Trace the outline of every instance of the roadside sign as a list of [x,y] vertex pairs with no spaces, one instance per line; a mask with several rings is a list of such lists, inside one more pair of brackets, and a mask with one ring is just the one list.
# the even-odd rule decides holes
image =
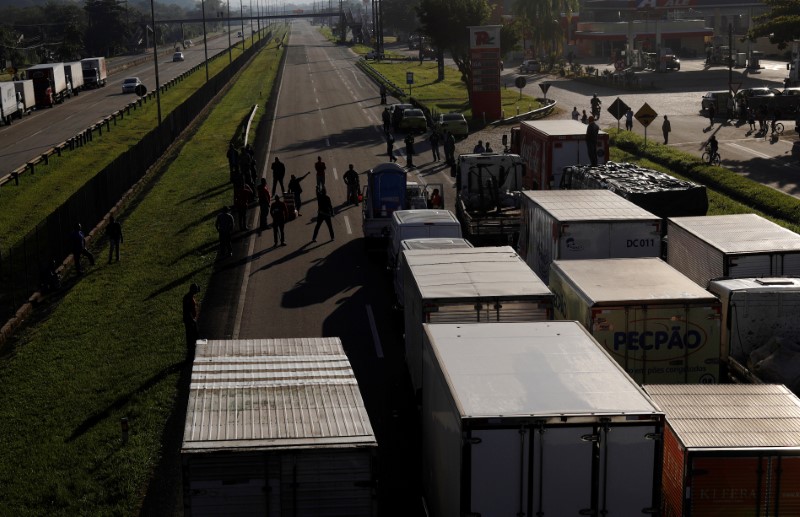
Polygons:
[[606,110],[613,115],[616,120],[620,120],[628,110],[629,108],[621,99],[617,98]]
[[522,76],[518,76],[515,80],[515,86],[520,89],[521,89],[525,87],[527,83],[526,78]]
[[414,84],[414,77],[413,79],[414,73],[412,72],[407,72],[406,75],[406,84],[410,84],[408,85]]
[[735,96],[738,92],[741,86],[741,82],[736,83],[732,82],[731,81],[730,86],[733,96],[734,94]]
[[649,126],[658,115],[646,102],[633,116],[645,127]]
[[144,97],[147,93],[147,88],[142,84],[140,84],[135,87],[135,94],[139,96],[140,97]]
[[539,85],[542,91],[546,98],[547,93],[551,85],[549,82],[543,82],[539,84]]

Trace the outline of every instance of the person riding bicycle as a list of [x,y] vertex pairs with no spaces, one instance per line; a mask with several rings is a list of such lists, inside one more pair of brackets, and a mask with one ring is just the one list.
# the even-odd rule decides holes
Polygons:
[[354,169],[351,163],[348,170],[344,173],[343,178],[344,181],[347,186],[347,199],[349,203],[358,205],[358,195],[360,188],[360,179],[358,173]]
[[715,135],[711,135],[707,143],[707,145],[709,152],[709,162],[713,161],[714,157],[718,155],[718,142]]
[[602,101],[598,98],[596,93],[595,93],[590,101],[591,107],[592,112],[596,119],[597,117],[598,119],[600,112],[600,107],[602,103]]

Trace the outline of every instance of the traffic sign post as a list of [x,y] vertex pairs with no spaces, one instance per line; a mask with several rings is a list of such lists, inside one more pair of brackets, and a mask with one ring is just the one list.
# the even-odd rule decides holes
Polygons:
[[629,109],[629,107],[618,97],[606,110],[617,120],[618,124],[618,131],[620,128],[620,120]]
[[551,85],[549,82],[543,82],[539,84],[539,85],[544,95],[544,99],[547,100],[547,93]]
[[655,120],[658,115],[646,102],[633,116],[644,126],[645,130],[644,136],[645,140],[644,144],[646,145],[647,141],[647,127]]
[[409,97],[411,94],[411,86],[414,82],[414,73],[412,72],[407,72],[406,75],[406,82],[409,86]]
[[519,90],[520,91],[520,95],[519,99],[521,100],[522,94],[522,89],[526,86],[527,82],[525,77],[521,76],[518,76],[515,80],[515,85]]

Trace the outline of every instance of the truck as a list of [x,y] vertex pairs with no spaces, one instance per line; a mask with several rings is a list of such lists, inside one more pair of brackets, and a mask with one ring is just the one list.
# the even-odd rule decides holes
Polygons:
[[64,65],[65,74],[68,82],[68,87],[72,93],[70,94],[78,95],[79,91],[84,89],[84,79],[82,65],[81,61],[66,63]]
[[578,322],[548,321],[523,323],[425,324],[422,405],[422,483],[426,506],[431,517],[472,516],[557,516],[600,515],[632,517],[659,514],[664,415]]
[[547,283],[550,263],[555,260],[651,257],[659,257],[661,253],[661,219],[627,200],[607,190],[553,190],[549,191],[524,191],[523,198],[519,246],[520,254],[537,275]]
[[708,208],[708,198],[705,186],[686,180],[682,180],[655,170],[644,168],[635,164],[610,162],[599,166],[577,165],[565,167],[559,188],[570,190],[593,189],[607,189],[662,218],[706,215]]
[[462,236],[459,222],[451,211],[447,210],[421,209],[395,211],[392,215],[389,233],[389,244],[387,248],[387,264],[390,269],[394,269],[397,263],[398,256],[402,249],[401,242],[407,239],[432,238],[458,238]]
[[555,298],[555,318],[579,321],[637,383],[720,383],[720,302],[716,297],[658,258],[635,258],[555,261],[550,266],[549,287]]
[[8,125],[12,123],[12,118],[21,116],[19,103],[14,84],[11,82],[0,82],[0,119],[4,124]]
[[800,515],[800,498],[797,493],[800,482],[800,400],[782,385],[723,384],[719,385],[645,385],[644,389],[657,406],[665,412],[666,420],[663,441],[663,517],[793,516]]
[[92,57],[80,60],[83,71],[83,75],[85,87],[92,88],[104,87],[106,85],[107,77],[107,65],[104,57]]
[[36,102],[33,83],[33,80],[22,80],[20,81],[14,81],[14,85],[16,90],[18,99],[22,106],[23,114],[29,114],[36,108]]
[[667,224],[667,262],[705,289],[710,280],[723,277],[734,278],[788,276],[800,276],[800,235],[793,232],[755,214],[732,214],[725,215],[669,218]]
[[396,264],[392,272],[396,300],[395,307],[401,310],[404,306],[404,283],[403,278],[404,266],[403,251],[408,250],[438,250],[464,248],[473,248],[472,244],[462,238],[446,238],[439,237],[435,238],[423,238],[405,239],[400,242],[400,251]]
[[37,107],[52,107],[57,103],[62,103],[67,94],[67,87],[66,76],[63,63],[48,63],[33,66],[27,69],[26,77],[33,80],[34,89]]
[[354,373],[339,338],[304,338],[219,340],[198,340],[193,364],[181,451],[184,514],[195,517],[215,515],[311,515],[372,517],[377,515],[376,494],[376,465],[377,443]]
[[414,391],[419,392],[422,388],[423,323],[448,323],[515,322],[550,320],[553,316],[553,295],[544,283],[532,272],[510,246],[403,251],[401,258],[404,302],[405,353]]
[[519,155],[512,154],[485,153],[481,154],[463,154],[458,157],[456,183],[456,214],[462,226],[464,236],[475,245],[515,245],[519,234],[520,208],[520,192],[523,188],[523,178],[525,174],[525,167]]
[[722,365],[731,377],[740,382],[773,382],[783,384],[796,393],[800,393],[800,348],[797,343],[800,330],[800,278],[788,277],[767,277],[763,278],[737,278],[712,280],[707,289],[721,300],[721,345]]
[[[539,120],[535,121],[522,121],[517,131],[512,131],[511,151],[520,155],[527,168],[528,173],[525,177],[524,187],[531,190],[551,190],[559,188],[564,167],[571,165],[591,163],[586,142],[587,126],[579,121],[571,120]],[[609,134],[601,130],[598,135],[596,152],[598,165],[607,162],[609,158]]]

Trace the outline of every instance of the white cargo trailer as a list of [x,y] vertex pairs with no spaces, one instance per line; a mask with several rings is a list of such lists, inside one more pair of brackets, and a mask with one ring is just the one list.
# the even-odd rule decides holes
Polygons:
[[397,308],[402,308],[405,302],[404,298],[403,261],[403,256],[402,251],[407,250],[436,250],[466,248],[473,248],[472,244],[463,238],[431,238],[405,239],[400,242],[401,252],[393,271],[393,281],[395,292]]
[[755,214],[734,214],[728,215],[668,218],[667,229],[668,242],[667,249],[667,262],[700,285],[705,288],[710,280],[723,277],[732,278],[786,276],[800,276],[800,235]]
[[519,248],[521,255],[537,275],[547,282],[550,263],[554,260],[651,257],[660,257],[661,243],[661,219],[623,198],[607,190],[590,190],[586,191],[524,191]]
[[473,516],[554,516],[602,515],[628,517],[658,514],[660,505],[662,413],[578,322],[553,321],[532,323],[438,324],[425,325],[424,389],[422,395],[423,490],[431,517]]
[[33,80],[35,94],[37,106],[42,107],[52,107],[57,103],[62,103],[67,93],[67,87],[66,76],[63,63],[50,63],[37,65],[28,68],[26,72],[26,78]]
[[83,70],[84,83],[86,87],[96,88],[105,86],[107,79],[107,65],[104,57],[84,58],[81,62]]
[[84,89],[84,78],[81,60],[76,62],[66,63],[64,65],[65,74],[70,86],[72,94],[78,95],[79,91]]
[[14,81],[14,85],[16,90],[19,101],[22,103],[22,108],[25,114],[29,114],[36,108],[36,102],[33,83],[33,80],[22,80],[20,81]]
[[375,462],[377,443],[352,369],[339,338],[287,338],[198,341],[193,367],[182,448],[184,511],[187,516],[270,515],[336,516],[377,516],[375,494]]
[[0,121],[7,125],[12,123],[12,118],[21,116],[15,87],[12,82],[0,82]]
[[721,348],[723,364],[734,377],[747,379],[752,375],[763,382],[779,382],[800,394],[800,309],[800,278],[774,277],[770,278],[743,278],[714,280],[709,283],[708,290],[718,296],[722,303]]
[[510,246],[440,250],[403,251],[404,309],[406,358],[414,389],[422,389],[422,375],[423,323],[531,322],[552,319],[553,296],[545,284],[532,272]]
[[387,251],[387,264],[392,269],[396,266],[398,255],[401,250],[401,242],[407,239],[430,238],[462,238],[461,224],[451,211],[439,209],[412,209],[410,210],[398,210],[392,213],[389,240]]
[[555,297],[555,319],[578,320],[637,383],[718,383],[720,379],[720,302],[716,297],[658,258],[634,258],[630,259],[615,259],[556,261],[551,264],[549,286]]

